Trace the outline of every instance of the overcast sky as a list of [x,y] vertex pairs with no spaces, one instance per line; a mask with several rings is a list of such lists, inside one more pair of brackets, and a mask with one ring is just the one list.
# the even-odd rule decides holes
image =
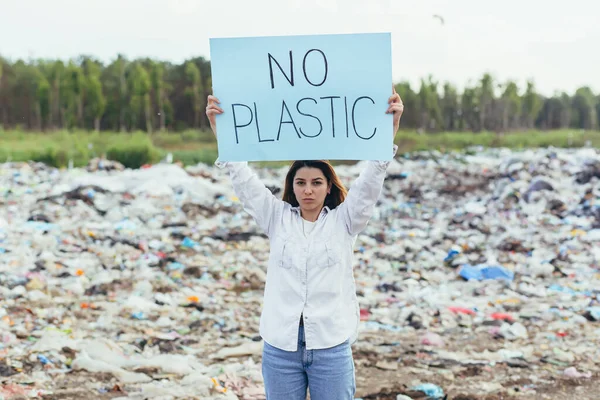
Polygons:
[[[440,81],[448,80],[460,87],[488,71],[500,80],[515,79],[523,86],[526,78],[533,78],[539,90],[548,95],[557,90],[572,92],[579,86],[588,85],[596,92],[600,92],[600,0],[410,0],[99,0],[0,0],[0,55],[13,59],[35,57],[67,59],[82,54],[88,54],[110,62],[119,52],[131,57],[145,56],[176,62],[195,56],[209,57],[209,37],[220,37],[334,33],[392,32],[393,76],[395,81],[408,80],[414,83],[431,74]],[[443,16],[445,24],[434,18],[434,14]]]

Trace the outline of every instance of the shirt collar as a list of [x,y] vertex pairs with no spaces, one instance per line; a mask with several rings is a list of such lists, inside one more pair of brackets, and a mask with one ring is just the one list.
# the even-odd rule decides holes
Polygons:
[[[320,217],[326,214],[331,211],[329,207],[328,206],[324,206],[319,216]],[[300,207],[298,206],[297,207],[293,207],[290,209],[294,212],[297,212],[300,216]]]

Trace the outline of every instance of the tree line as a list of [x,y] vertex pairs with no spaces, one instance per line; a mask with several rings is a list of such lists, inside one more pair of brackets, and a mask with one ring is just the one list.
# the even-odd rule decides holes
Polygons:
[[[204,129],[208,127],[208,121],[204,113],[207,95],[211,92],[210,62],[201,56],[178,64],[145,58],[132,60],[120,55],[107,65],[92,57],[84,55],[70,61],[54,60],[21,60],[11,61],[0,57],[0,128],[34,131],[50,131],[58,129],[80,129],[102,131],[180,131],[188,129]],[[454,131],[486,131],[505,132],[532,129],[548,130],[569,128],[591,130],[597,129],[600,118],[600,95],[596,95],[589,87],[581,87],[572,94],[561,92],[549,97],[543,96],[537,92],[533,81],[528,81],[525,88],[520,88],[514,81],[500,82],[487,73],[460,91],[450,82],[439,83],[430,76],[422,79],[417,88],[405,81],[395,85],[406,107],[401,126],[425,132]]]

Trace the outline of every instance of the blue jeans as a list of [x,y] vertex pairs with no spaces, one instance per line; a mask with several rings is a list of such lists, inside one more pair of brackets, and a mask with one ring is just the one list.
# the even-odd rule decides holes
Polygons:
[[304,327],[299,326],[298,349],[294,352],[284,351],[274,347],[265,342],[263,350],[262,363],[262,370],[267,400],[306,400],[307,387],[310,391],[311,400],[353,400],[356,389],[354,363],[351,347],[348,341],[334,347],[326,349],[307,350],[304,338]]

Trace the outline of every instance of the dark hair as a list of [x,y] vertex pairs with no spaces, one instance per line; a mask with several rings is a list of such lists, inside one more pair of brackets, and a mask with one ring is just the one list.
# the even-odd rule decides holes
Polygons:
[[320,169],[327,180],[328,185],[331,184],[330,192],[325,199],[324,205],[332,209],[340,205],[345,199],[348,192],[337,175],[333,167],[328,161],[322,160],[304,160],[293,162],[289,169],[285,179],[285,184],[282,199],[294,207],[297,207],[299,204],[294,193],[293,186],[293,181],[298,170],[304,167]]

